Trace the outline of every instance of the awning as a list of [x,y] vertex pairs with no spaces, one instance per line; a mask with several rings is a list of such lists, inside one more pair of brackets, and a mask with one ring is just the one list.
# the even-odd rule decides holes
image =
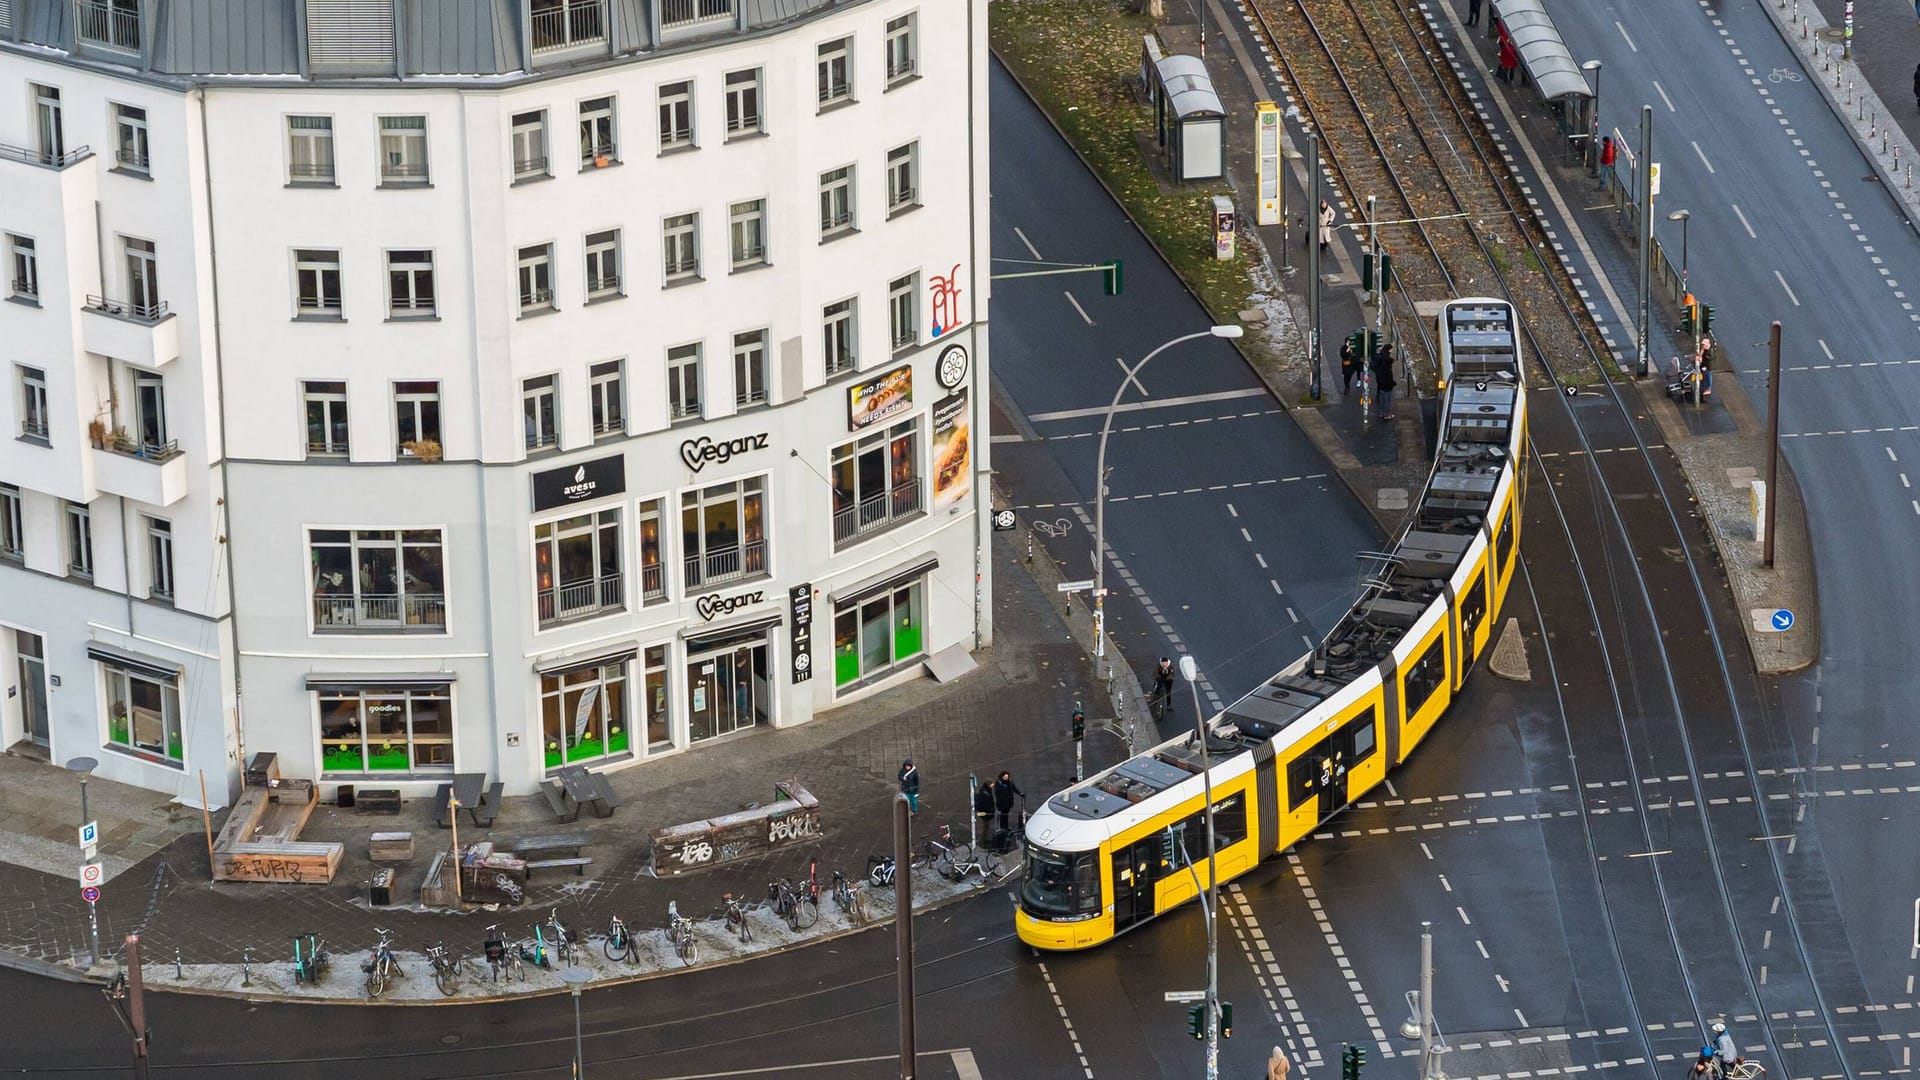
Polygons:
[[770,613],[723,626],[701,628],[686,635],[686,645],[689,652],[713,647],[758,636],[770,627],[780,624],[783,615]]
[[928,554],[908,563],[841,588],[834,589],[829,592],[830,603],[836,607],[865,600],[907,580],[921,576],[938,567],[937,555]]
[[637,646],[629,646],[612,652],[575,657],[553,658],[534,662],[534,671],[541,675],[552,675],[624,662],[637,657]]
[[1540,0],[1494,0],[1495,14],[1505,25],[1527,73],[1538,86],[1543,97],[1550,101],[1565,96],[1592,97],[1592,91],[1583,72],[1575,62]]
[[309,672],[306,677],[306,689],[310,691],[358,691],[373,687],[406,687],[445,686],[457,680],[454,672],[390,673],[349,673]]
[[87,644],[87,654],[90,659],[101,662],[168,683],[175,683],[183,670],[182,666],[174,662],[137,653],[95,641]]

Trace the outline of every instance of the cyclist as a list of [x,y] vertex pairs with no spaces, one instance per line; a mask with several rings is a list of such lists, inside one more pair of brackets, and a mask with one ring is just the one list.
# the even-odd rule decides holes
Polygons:
[[1717,1076],[1730,1079],[1734,1074],[1735,1068],[1745,1062],[1724,1022],[1716,1021],[1711,1024],[1712,1041],[1702,1047],[1692,1073],[1697,1077]]
[[1157,718],[1163,719],[1170,714],[1174,682],[1174,673],[1171,660],[1163,655],[1159,660],[1154,676],[1154,703],[1157,710]]

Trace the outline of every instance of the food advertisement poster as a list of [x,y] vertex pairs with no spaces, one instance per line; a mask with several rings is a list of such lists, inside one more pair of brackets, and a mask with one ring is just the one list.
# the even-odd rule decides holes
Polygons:
[[912,409],[912,366],[908,364],[889,371],[872,380],[856,384],[849,389],[849,430],[857,431]]
[[933,507],[936,512],[950,507],[970,492],[971,480],[970,416],[967,390],[963,388],[953,394],[937,401],[933,407]]

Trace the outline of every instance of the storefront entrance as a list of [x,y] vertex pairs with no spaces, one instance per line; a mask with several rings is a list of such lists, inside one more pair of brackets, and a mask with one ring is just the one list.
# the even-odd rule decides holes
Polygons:
[[772,701],[768,639],[764,628],[754,631],[751,639],[720,642],[689,641],[688,675],[690,702],[689,741],[700,742],[770,721]]
[[40,636],[19,630],[14,630],[22,703],[23,738],[41,747],[46,747],[50,744],[44,646]]

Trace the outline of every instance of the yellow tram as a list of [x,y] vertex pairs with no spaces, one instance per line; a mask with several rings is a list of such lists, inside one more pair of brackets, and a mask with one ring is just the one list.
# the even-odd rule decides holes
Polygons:
[[[1208,722],[1219,880],[1229,881],[1302,838],[1406,759],[1451,703],[1489,641],[1517,564],[1526,434],[1526,396],[1515,310],[1497,297],[1448,301],[1437,319],[1441,352],[1440,450],[1414,513],[1390,553],[1361,554],[1368,566],[1359,599],[1320,644]],[[1042,950],[1071,950],[1097,945],[1198,895],[1207,873],[1203,788],[1197,735],[1167,741],[1051,797],[1025,824],[1029,860],[1015,919],[1020,940]]]

